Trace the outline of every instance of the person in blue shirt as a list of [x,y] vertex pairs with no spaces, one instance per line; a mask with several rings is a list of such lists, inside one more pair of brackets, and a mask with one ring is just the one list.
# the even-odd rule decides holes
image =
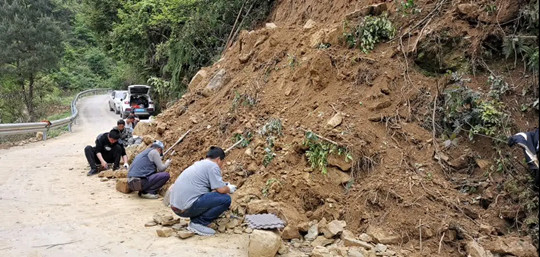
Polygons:
[[133,191],[139,191],[138,193],[140,197],[148,199],[157,199],[159,189],[169,180],[170,176],[165,170],[170,166],[171,161],[169,158],[164,164],[160,158],[163,152],[164,144],[160,141],[155,141],[150,147],[136,156],[131,165],[128,172],[128,183]]

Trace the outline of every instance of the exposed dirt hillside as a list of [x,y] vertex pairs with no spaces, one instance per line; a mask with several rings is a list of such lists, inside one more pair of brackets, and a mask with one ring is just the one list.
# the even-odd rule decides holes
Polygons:
[[[524,223],[531,216],[522,199],[514,197],[503,184],[507,179],[526,175],[526,169],[520,165],[521,153],[502,144],[495,145],[491,138],[477,136],[471,141],[463,131],[455,144],[445,149],[438,111],[433,112],[433,106],[441,107],[443,91],[456,83],[444,71],[467,71],[467,87],[485,93],[491,89],[487,82],[489,74],[500,74],[511,87],[502,97],[511,120],[507,132],[528,131],[538,126],[537,110],[522,111],[522,104],[538,97],[535,77],[530,75],[520,65],[508,70],[514,60],[506,61],[499,53],[504,24],[516,18],[519,11],[513,1],[495,1],[500,11],[495,17],[484,14],[485,1],[477,1],[470,9],[462,10],[471,1],[415,1],[421,12],[404,15],[392,0],[384,5],[397,30],[394,40],[378,44],[369,54],[347,47],[343,37],[345,24],[353,24],[367,14],[380,14],[379,6],[363,13],[362,8],[382,1],[301,1],[283,0],[278,3],[269,21],[275,23],[253,31],[244,31],[219,62],[201,70],[191,81],[187,94],[167,111],[159,115],[153,126],[139,129],[170,145],[189,129],[193,131],[174,149],[171,184],[181,171],[203,156],[211,145],[227,147],[235,142],[235,135],[254,136],[247,147],[233,149],[228,156],[223,177],[240,187],[234,195],[233,211],[242,214],[261,210],[276,212],[292,226],[320,218],[345,220],[348,228],[357,234],[378,228],[398,238],[390,246],[402,256],[466,256],[465,245],[473,239],[496,254],[502,241],[531,246],[532,240],[527,231],[538,223]],[[319,142],[333,142],[350,153],[353,162],[344,162],[345,156],[331,155],[328,159],[328,174],[312,167],[306,158],[305,131],[311,131],[325,138]],[[513,173],[495,172],[501,152],[509,153]],[[491,43],[495,44],[493,57],[489,59],[480,54]],[[516,179],[519,186],[527,187],[524,181]]]

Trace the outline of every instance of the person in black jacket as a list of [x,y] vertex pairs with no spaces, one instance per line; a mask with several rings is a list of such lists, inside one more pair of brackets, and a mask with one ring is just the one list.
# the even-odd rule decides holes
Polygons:
[[98,166],[95,164],[99,161],[103,169],[108,169],[108,163],[113,163],[113,170],[119,169],[120,159],[124,157],[124,163],[127,164],[127,156],[123,147],[117,142],[120,137],[120,133],[117,129],[113,129],[109,132],[98,135],[95,142],[96,146],[94,147],[89,145],[84,148],[86,158],[90,166],[90,171],[86,174],[90,176],[98,173]]
[[531,174],[534,178],[534,183],[536,191],[540,185],[540,177],[539,166],[538,153],[540,149],[539,139],[540,135],[538,127],[537,129],[527,132],[521,132],[516,134],[512,136],[508,139],[508,145],[511,147],[517,145],[522,148],[524,153],[529,170]]

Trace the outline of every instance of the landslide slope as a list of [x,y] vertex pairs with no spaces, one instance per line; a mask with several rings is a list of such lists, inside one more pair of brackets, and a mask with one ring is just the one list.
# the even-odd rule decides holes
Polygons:
[[[404,14],[395,2],[383,3],[397,31],[394,40],[378,44],[369,54],[347,46],[342,36],[351,25],[361,21],[366,14],[379,15],[381,10],[365,8],[377,1],[300,1],[284,0],[278,2],[267,25],[253,31],[242,31],[237,40],[214,65],[201,69],[189,84],[188,92],[175,104],[157,117],[156,122],[140,131],[171,145],[190,128],[190,134],[174,149],[171,184],[182,170],[203,157],[210,146],[217,145],[226,148],[242,137],[251,139],[249,143],[228,153],[224,179],[240,186],[234,195],[232,210],[240,214],[264,211],[276,212],[294,226],[306,221],[342,219],[347,222],[347,228],[357,233],[380,229],[399,238],[392,245],[404,256],[465,256],[465,243],[475,239],[489,249],[501,238],[532,244],[523,220],[528,217],[521,198],[513,196],[502,186],[507,177],[526,173],[524,168],[514,163],[513,175],[493,171],[501,151],[521,157],[519,152],[484,137],[474,137],[471,142],[464,131],[458,135],[457,143],[445,148],[439,123],[444,91],[456,83],[444,71],[472,71],[466,86],[485,94],[491,89],[486,82],[491,73],[503,74],[513,88],[503,96],[513,133],[534,128],[537,124],[537,111],[520,112],[518,101],[534,99],[536,78],[522,75],[527,72],[519,65],[511,70],[500,53],[491,59],[484,59],[478,52],[491,42],[501,43],[501,25],[515,19],[519,11],[510,1],[497,1],[500,11],[496,18],[483,14],[484,1],[478,1],[470,12],[457,7],[470,1],[415,1],[419,12]],[[336,143],[336,151],[330,154],[326,175],[308,161],[309,145],[304,144],[307,130],[325,138],[319,140],[327,146]],[[338,147],[348,154],[338,156]],[[352,157],[353,161],[345,162],[346,156]]]

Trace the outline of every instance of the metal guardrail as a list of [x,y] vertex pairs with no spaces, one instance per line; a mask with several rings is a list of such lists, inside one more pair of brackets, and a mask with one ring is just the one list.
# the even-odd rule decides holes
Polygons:
[[105,91],[109,91],[112,89],[106,89],[101,88],[97,89],[91,89],[83,91],[77,94],[74,99],[71,103],[71,116],[66,118],[61,119],[48,122],[17,123],[0,124],[0,136],[5,135],[11,135],[18,134],[39,132],[43,132],[43,140],[47,140],[47,131],[52,128],[62,127],[67,125],[70,132],[72,124],[76,121],[79,113],[76,106],[77,102],[80,98],[89,94],[95,95],[99,92]]

